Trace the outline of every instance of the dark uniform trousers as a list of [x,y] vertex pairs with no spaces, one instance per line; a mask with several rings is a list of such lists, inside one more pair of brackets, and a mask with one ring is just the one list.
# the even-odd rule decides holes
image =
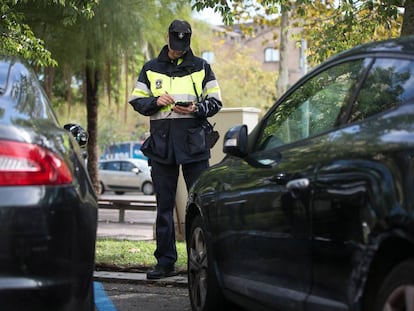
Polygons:
[[[158,265],[165,266],[173,266],[177,259],[174,219],[174,211],[178,178],[179,176],[179,165],[175,164],[165,164],[151,160],[151,171],[157,203],[156,232],[156,241],[157,247],[154,256],[156,257]],[[204,170],[209,167],[209,160],[203,160],[197,162],[181,164],[183,176],[187,187],[187,192],[195,181]]]

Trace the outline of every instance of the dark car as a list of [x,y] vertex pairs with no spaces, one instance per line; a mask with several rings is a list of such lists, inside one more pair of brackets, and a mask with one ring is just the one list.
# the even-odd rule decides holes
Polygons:
[[249,310],[330,310],[363,310],[368,311],[391,310],[414,310],[414,36],[363,45],[339,54],[312,70],[282,96],[249,134],[245,125],[234,126],[225,135],[223,143],[224,159],[202,174],[191,190],[186,215],[189,291],[193,310],[226,310],[233,304],[238,304]]
[[1,57],[0,62],[0,310],[11,310],[66,310],[94,310],[93,281],[95,246],[97,223],[97,198],[85,168],[81,148],[87,141],[87,134],[79,125],[71,124],[65,128],[60,126],[50,105],[35,75],[27,65],[17,59]]

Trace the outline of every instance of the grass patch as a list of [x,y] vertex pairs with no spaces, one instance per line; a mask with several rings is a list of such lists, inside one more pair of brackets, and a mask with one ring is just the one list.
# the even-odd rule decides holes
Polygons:
[[[132,269],[139,270],[147,270],[155,266],[156,262],[154,255],[153,256],[156,246],[156,241],[135,241],[127,240],[105,239],[97,239],[96,244],[96,258],[95,260],[97,269],[110,268],[118,270],[128,270]],[[176,242],[178,257],[176,264],[176,269],[182,271],[187,270],[187,261],[186,246],[185,242]]]

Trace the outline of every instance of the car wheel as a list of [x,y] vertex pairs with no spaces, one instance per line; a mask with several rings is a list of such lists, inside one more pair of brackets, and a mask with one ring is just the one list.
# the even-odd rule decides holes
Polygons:
[[142,191],[144,195],[152,195],[154,193],[153,184],[149,182],[145,182],[147,183],[144,183],[142,187]]
[[394,268],[385,279],[377,295],[378,299],[374,310],[381,311],[414,310],[414,260],[410,259],[401,263]]
[[103,194],[105,192],[105,188],[103,182],[100,181],[99,183],[98,190],[99,191],[97,191],[99,195]]
[[224,310],[224,298],[219,288],[216,276],[213,269],[211,256],[209,253],[209,244],[206,237],[206,233],[204,224],[200,216],[197,216],[192,222],[189,238],[187,245],[188,286],[191,305],[193,311]]

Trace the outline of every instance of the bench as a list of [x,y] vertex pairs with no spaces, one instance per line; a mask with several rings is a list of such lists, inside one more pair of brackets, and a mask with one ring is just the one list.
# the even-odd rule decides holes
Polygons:
[[98,204],[99,208],[106,209],[114,209],[119,210],[119,222],[124,224],[125,220],[125,210],[152,211],[156,211],[156,202],[147,200],[98,200]]

